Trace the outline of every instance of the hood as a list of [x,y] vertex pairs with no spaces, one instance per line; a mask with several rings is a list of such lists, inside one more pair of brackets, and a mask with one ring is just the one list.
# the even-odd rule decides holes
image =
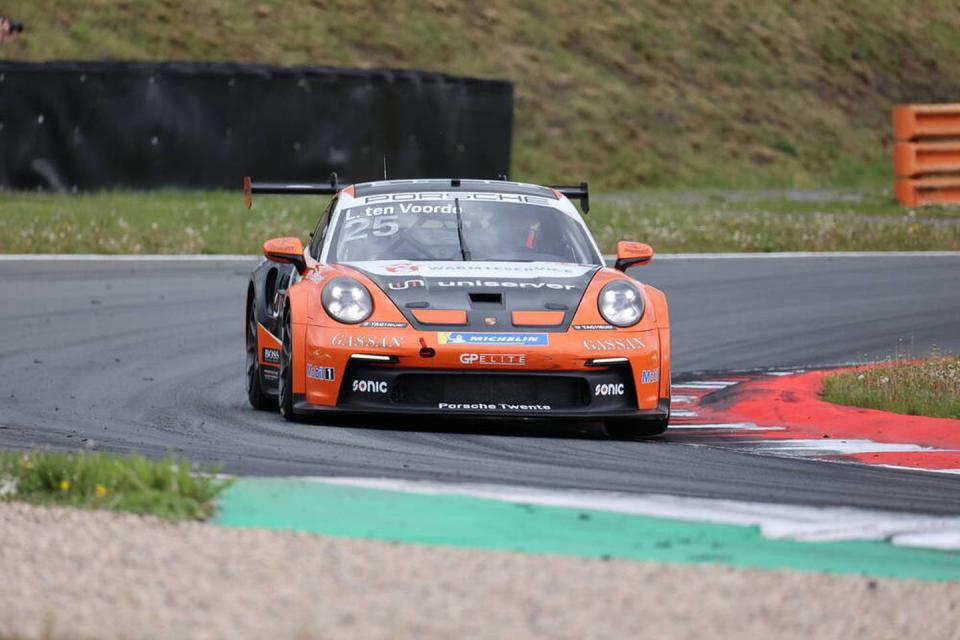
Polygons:
[[[342,263],[368,276],[389,297],[414,327],[431,330],[443,329],[498,332],[518,330],[513,312],[520,311],[557,312],[563,312],[562,323],[538,327],[536,331],[566,331],[588,286],[599,266],[548,262],[396,261],[365,261]],[[466,312],[466,324],[444,326],[437,323],[424,324],[415,316],[424,314],[417,310],[453,310]]]

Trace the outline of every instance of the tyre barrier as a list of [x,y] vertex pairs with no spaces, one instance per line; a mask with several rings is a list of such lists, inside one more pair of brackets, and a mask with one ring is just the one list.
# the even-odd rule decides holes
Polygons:
[[894,146],[895,194],[897,199],[903,206],[912,208],[927,205],[960,205],[960,104],[940,104],[936,105],[902,105],[895,107],[893,114]]

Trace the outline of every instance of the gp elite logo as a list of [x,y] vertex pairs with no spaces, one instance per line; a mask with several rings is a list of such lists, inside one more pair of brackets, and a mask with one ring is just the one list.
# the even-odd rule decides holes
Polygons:
[[489,354],[465,353],[460,355],[459,359],[462,364],[467,365],[492,366],[526,366],[526,354]]

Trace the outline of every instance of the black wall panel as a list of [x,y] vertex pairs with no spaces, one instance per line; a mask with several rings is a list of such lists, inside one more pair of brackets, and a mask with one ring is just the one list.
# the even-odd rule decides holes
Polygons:
[[492,177],[508,173],[512,130],[512,86],[509,82],[471,79],[418,71],[349,69],[202,63],[69,62],[34,63],[0,62],[0,186],[17,189],[88,190],[115,188],[237,188],[244,174],[263,181],[283,180],[324,181],[332,170],[349,182],[382,178],[385,155],[389,178],[441,177]]

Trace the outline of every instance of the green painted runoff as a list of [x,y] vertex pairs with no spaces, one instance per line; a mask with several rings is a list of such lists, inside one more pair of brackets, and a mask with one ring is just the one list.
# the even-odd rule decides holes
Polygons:
[[548,507],[453,495],[432,495],[345,486],[301,479],[272,478],[264,479],[237,479],[221,497],[216,522],[223,526],[293,530],[336,536],[542,554],[560,554],[596,558],[617,558],[663,562],[714,563],[770,569],[784,568],[845,574],[944,581],[960,580],[960,553],[899,547],[881,541],[803,542],[762,538],[757,527],[706,523],[581,509]]

